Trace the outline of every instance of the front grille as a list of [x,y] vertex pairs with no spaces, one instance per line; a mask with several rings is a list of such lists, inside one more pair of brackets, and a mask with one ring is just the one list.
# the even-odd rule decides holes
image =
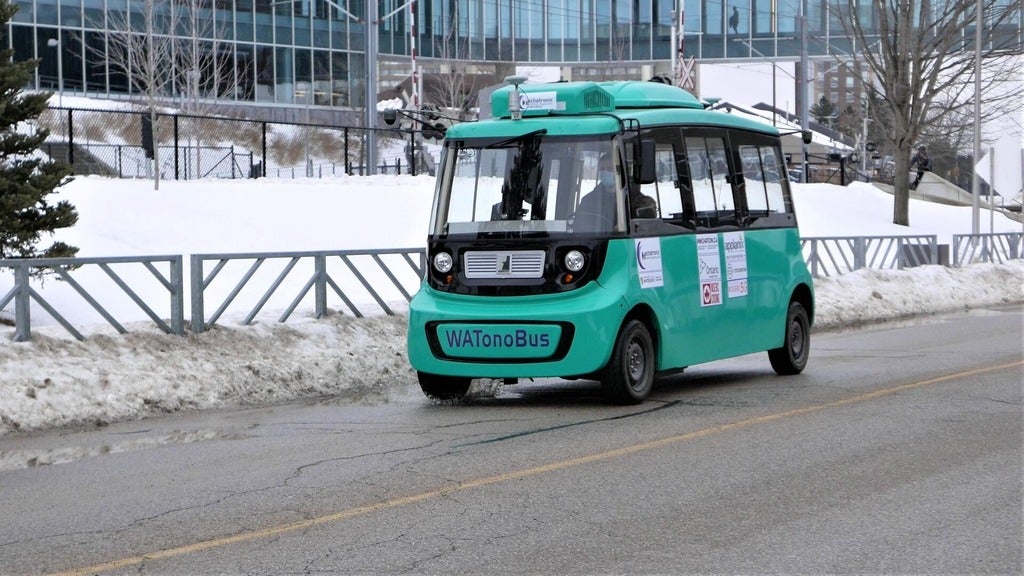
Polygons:
[[464,268],[466,277],[471,279],[526,278],[542,278],[545,262],[545,252],[541,250],[526,250],[524,251],[480,251],[466,252],[463,257]]

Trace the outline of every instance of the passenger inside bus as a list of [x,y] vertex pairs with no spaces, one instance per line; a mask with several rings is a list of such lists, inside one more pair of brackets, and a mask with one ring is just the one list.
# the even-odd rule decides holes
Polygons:
[[[600,155],[597,170],[597,185],[581,199],[576,211],[576,218],[577,222],[584,219],[597,220],[597,228],[610,229],[614,227],[616,220],[616,191],[618,187],[614,158],[612,154],[607,152]],[[637,191],[630,194],[630,212],[633,217],[652,218],[657,216],[657,205],[654,199]]]
[[613,155],[605,151],[599,158],[597,169],[597,185],[581,199],[575,213],[575,221],[587,228],[613,229],[616,220],[616,199],[615,195],[617,187]]

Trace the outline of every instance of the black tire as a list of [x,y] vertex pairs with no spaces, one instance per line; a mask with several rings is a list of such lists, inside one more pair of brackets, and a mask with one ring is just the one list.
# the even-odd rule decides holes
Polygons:
[[417,372],[418,380],[423,393],[430,398],[445,400],[458,399],[465,396],[469,388],[471,382],[471,378],[436,375],[422,372]]
[[785,329],[785,337],[783,347],[768,351],[772,368],[779,375],[792,375],[799,374],[806,366],[810,351],[810,325],[807,313],[800,302],[792,301],[788,307]]
[[652,388],[656,366],[653,340],[645,324],[637,320],[630,320],[620,331],[609,362],[601,374],[601,383],[603,391],[612,402],[619,404],[639,404],[648,396]]

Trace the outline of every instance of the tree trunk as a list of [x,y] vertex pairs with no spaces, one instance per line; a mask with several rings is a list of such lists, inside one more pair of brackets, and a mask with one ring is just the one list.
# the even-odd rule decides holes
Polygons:
[[905,150],[900,147],[895,158],[894,195],[893,223],[899,225],[909,226],[909,196],[910,152],[909,148]]

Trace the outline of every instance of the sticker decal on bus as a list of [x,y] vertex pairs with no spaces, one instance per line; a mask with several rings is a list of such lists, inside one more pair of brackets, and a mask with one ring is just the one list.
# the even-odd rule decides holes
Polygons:
[[725,253],[727,288],[728,298],[744,297],[748,295],[748,271],[744,232],[730,232],[723,234]]
[[634,240],[637,260],[638,274],[641,288],[645,289],[663,286],[663,274],[660,238],[638,238]]
[[717,234],[705,234],[696,236],[697,252],[697,260],[699,271],[701,306],[713,306],[722,304],[721,284],[722,278],[721,272],[719,239]]

